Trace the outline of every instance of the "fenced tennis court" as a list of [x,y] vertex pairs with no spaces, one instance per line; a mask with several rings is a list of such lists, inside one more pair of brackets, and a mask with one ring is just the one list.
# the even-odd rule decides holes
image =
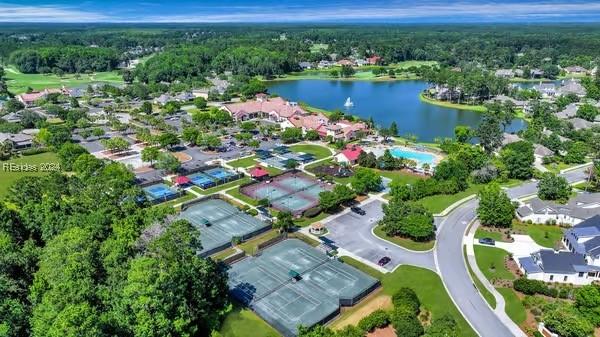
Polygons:
[[205,174],[199,172],[187,176],[193,184],[194,184],[204,189],[212,187],[216,185],[216,184],[210,177]]
[[218,180],[223,181],[228,181],[234,177],[238,176],[239,175],[234,172],[232,172],[224,168],[220,167],[216,167],[216,168],[209,169],[204,171],[204,173]]
[[208,199],[184,207],[179,217],[187,220],[200,230],[200,238],[203,249],[199,252],[201,256],[208,256],[231,246],[232,239],[237,236],[242,241],[268,230],[271,226],[239,210],[225,201],[218,199]]
[[341,306],[352,306],[369,293],[379,286],[379,281],[339,261],[330,259],[326,254],[297,239],[288,239],[266,249],[259,256],[247,258],[232,265],[229,271],[229,285],[232,295],[252,309],[285,336],[296,336],[298,325],[311,326],[327,322],[338,314]]
[[331,189],[331,186],[321,182],[312,177],[301,172],[288,172],[265,181],[257,182],[244,186],[239,190],[244,194],[255,200],[268,199],[273,207],[281,211],[288,211],[296,215],[302,214],[306,210],[318,205],[320,192]]
[[187,175],[187,176],[194,185],[198,186],[203,189],[205,189],[239,179],[243,176],[243,174],[231,171],[222,167],[213,167],[211,168],[201,169],[195,172]]
[[142,188],[145,193],[148,200],[156,203],[171,200],[177,197],[180,194],[169,186],[163,183],[157,183]]

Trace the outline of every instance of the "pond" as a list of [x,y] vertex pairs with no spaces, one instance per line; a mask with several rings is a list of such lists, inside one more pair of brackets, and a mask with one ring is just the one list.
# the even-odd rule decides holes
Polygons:
[[[419,141],[430,142],[439,137],[453,137],[454,129],[456,125],[466,125],[476,129],[482,119],[482,114],[477,112],[460,110],[432,105],[422,102],[419,98],[419,93],[427,88],[427,83],[418,80],[385,82],[359,81],[311,80],[292,80],[268,82],[269,93],[277,94],[291,101],[304,102],[311,106],[329,110],[339,109],[366,119],[372,116],[377,126],[387,127],[395,120],[400,135],[416,135]],[[517,118],[507,129],[508,132],[518,131],[526,126],[526,122]],[[349,97],[354,105],[345,109],[345,103]]]

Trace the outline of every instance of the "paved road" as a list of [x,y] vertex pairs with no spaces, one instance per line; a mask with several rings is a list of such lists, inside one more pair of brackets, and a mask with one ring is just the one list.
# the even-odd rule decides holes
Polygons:
[[383,217],[382,206],[382,202],[378,200],[374,200],[360,206],[366,211],[366,215],[363,216],[347,211],[327,221],[327,227],[329,232],[326,237],[334,242],[336,246],[343,248],[352,253],[371,262],[376,263],[384,256],[390,257],[391,261],[384,267],[391,271],[401,264],[408,264],[426,268],[436,271],[433,255],[432,251],[426,252],[416,252],[407,250],[377,237],[372,234],[372,230],[378,221]]
[[[475,288],[465,265],[463,254],[463,239],[466,228],[476,218],[477,199],[472,199],[450,212],[440,224],[435,252],[439,273],[449,293],[462,313],[480,335],[484,337],[503,337],[516,335],[493,312]],[[537,182],[529,182],[507,190],[507,194],[512,198],[535,194]],[[586,179],[584,169],[579,169],[562,175],[571,183]]]

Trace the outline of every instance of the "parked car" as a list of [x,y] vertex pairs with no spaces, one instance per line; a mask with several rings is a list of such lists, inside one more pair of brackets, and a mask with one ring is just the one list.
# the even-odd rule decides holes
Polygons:
[[480,244],[491,245],[495,245],[495,240],[491,238],[480,238],[479,241]]
[[384,266],[390,262],[391,261],[390,257],[385,256],[380,259],[379,258],[378,265],[380,266]]
[[357,214],[365,216],[364,215],[366,214],[366,210],[365,212],[362,208],[355,206],[353,207],[351,207],[351,211]]

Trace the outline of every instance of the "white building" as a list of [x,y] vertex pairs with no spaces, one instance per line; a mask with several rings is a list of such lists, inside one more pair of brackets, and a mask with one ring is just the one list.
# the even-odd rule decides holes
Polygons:
[[533,253],[529,257],[518,258],[518,264],[526,278],[536,280],[547,282],[569,283],[577,285],[587,285],[597,280],[600,273],[600,267],[587,264],[585,256],[581,254],[568,251],[558,251],[550,249],[544,249]]
[[534,223],[542,224],[552,222],[558,224],[567,224],[573,226],[595,216],[600,215],[600,193],[580,193],[566,204],[561,204],[550,201],[542,200],[536,197],[529,200],[517,209],[517,217],[522,221],[531,221]]

